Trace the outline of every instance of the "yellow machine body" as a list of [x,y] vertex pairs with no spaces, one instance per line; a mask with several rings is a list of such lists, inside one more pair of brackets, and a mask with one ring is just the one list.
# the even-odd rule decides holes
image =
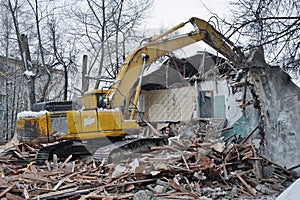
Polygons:
[[125,136],[125,130],[138,129],[138,125],[136,121],[130,120],[124,120],[121,111],[98,111],[94,108],[93,110],[58,112],[50,112],[38,117],[33,116],[31,117],[28,116],[17,120],[18,137],[21,141],[33,144],[40,143],[45,143],[70,139],[83,141],[88,140],[99,139],[103,137],[113,138],[114,137],[121,137]]
[[132,120],[124,120],[122,113],[119,109],[110,109],[99,107],[101,103],[105,98],[107,90],[95,90],[86,92],[82,98],[80,98],[79,103],[85,109],[53,112],[41,112],[38,114],[35,112],[28,112],[24,117],[20,116],[17,121],[17,132],[19,140],[29,143],[45,143],[68,139],[81,141],[97,139],[104,137],[112,138],[117,137],[123,137],[126,130],[138,129],[138,125],[136,121]]

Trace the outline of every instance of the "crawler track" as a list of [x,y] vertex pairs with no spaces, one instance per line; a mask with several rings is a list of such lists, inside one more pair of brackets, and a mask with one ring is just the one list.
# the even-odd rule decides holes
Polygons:
[[121,141],[117,142],[100,148],[95,152],[94,157],[95,162],[101,162],[104,160],[108,162],[108,163],[121,161],[130,158],[135,157],[139,155],[142,153],[151,152],[150,147],[155,146],[160,146],[164,144],[164,139],[162,138],[138,138],[140,139],[136,139]]
[[63,141],[59,143],[47,146],[48,147],[42,147],[39,151],[36,156],[36,163],[43,163],[47,160],[53,160],[53,154],[56,154],[58,158],[66,158],[72,154],[73,158],[85,156],[89,156],[93,155],[93,159],[97,162],[101,162],[104,160],[107,162],[115,162],[127,159],[133,157],[137,156],[141,153],[151,152],[150,147],[155,146],[160,146],[164,144],[165,138],[140,138],[138,139],[131,139],[118,141],[107,145],[101,145],[97,146],[93,145],[85,144],[79,141]]
[[70,155],[72,154],[75,157],[83,156],[92,155],[92,152],[87,150],[86,146],[81,142],[77,141],[61,141],[61,142],[44,147],[40,148],[40,149],[36,155],[36,163],[43,163],[47,160],[52,160],[53,158],[53,154],[56,154],[58,158],[66,158]]

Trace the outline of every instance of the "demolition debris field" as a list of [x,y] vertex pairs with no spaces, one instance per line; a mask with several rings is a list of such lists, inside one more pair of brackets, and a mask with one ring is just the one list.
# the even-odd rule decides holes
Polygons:
[[0,199],[132,199],[212,199],[260,199],[276,197],[293,182],[293,176],[288,170],[259,155],[253,144],[249,142],[249,137],[235,142],[225,141],[200,137],[184,138],[175,137],[170,139],[168,145],[152,147],[150,152],[141,154],[137,157],[114,163],[97,163],[92,159],[74,159],[70,156],[60,160],[55,159],[38,165],[34,161],[38,148],[21,143],[5,149],[0,155],[1,176],[0,183]]

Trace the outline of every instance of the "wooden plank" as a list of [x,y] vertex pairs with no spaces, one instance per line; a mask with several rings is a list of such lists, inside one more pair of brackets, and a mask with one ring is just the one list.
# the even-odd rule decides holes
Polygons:
[[[262,170],[260,161],[255,159],[253,165],[256,178],[257,183],[258,182],[258,180],[259,182],[262,177]],[[254,158],[257,158],[257,154],[255,149],[252,145],[253,153]]]
[[13,175],[11,176],[7,176],[3,178],[6,182],[8,182],[19,181],[21,177],[19,176],[21,175]]
[[146,123],[155,134],[155,135],[160,136],[162,136],[162,134],[156,129],[148,122],[146,122]]
[[34,189],[37,190],[44,192],[55,192],[55,190],[47,188],[43,188],[37,187]]
[[123,187],[129,184],[140,184],[144,183],[157,181],[157,178],[152,178],[154,179],[147,179],[134,181],[130,181],[122,183],[117,183],[119,184],[114,183],[106,184],[108,185],[101,186],[96,189],[99,191],[103,191],[105,189],[111,189],[109,188],[114,189],[119,187]]
[[186,178],[188,177],[184,177],[185,180],[187,184],[188,185],[191,192],[194,193],[193,187],[191,185],[188,179]]
[[242,158],[241,160],[245,160],[253,156],[253,154],[254,156],[253,151],[249,150],[251,151],[246,152]]
[[62,192],[60,194],[56,194],[53,196],[54,195],[47,197],[40,198],[36,199],[34,198],[31,200],[40,200],[57,199],[69,199],[71,198],[67,198],[65,197],[69,197],[77,199],[81,196],[79,195],[85,194],[90,192],[90,189],[82,189],[84,190],[79,190],[67,192],[60,191],[58,192]]
[[25,199],[21,197],[11,193],[6,193],[6,196],[5,197],[9,200],[25,200]]
[[103,199],[108,200],[112,199],[110,200],[117,199],[126,199],[130,198],[134,196],[134,194],[129,193],[131,194],[127,194],[111,195],[96,195],[90,194],[92,195],[87,195],[86,194],[85,199]]
[[182,158],[184,162],[186,167],[187,167],[188,170],[190,170],[189,166],[183,154],[182,153]]
[[255,197],[257,196],[256,191],[254,191],[252,187],[237,173],[236,174],[236,175],[238,178],[243,184],[251,194]]
[[67,164],[72,158],[72,154],[68,156],[68,157],[63,163],[60,167],[61,167]]
[[23,189],[23,194],[25,198],[25,199],[29,199],[30,198],[28,192],[26,188]]
[[98,179],[98,177],[96,176],[80,175],[78,175],[77,178],[82,178],[80,179],[86,180],[97,181]]
[[227,168],[226,170],[226,166],[227,165],[223,164],[222,165],[224,176],[224,180],[229,180],[228,175]]
[[37,181],[48,182],[52,182],[52,180],[48,178],[36,175],[28,174],[23,174],[21,177],[25,179],[29,179]]
[[16,151],[13,151],[14,154],[20,159],[25,160],[24,156],[20,153]]
[[53,190],[58,190],[61,185],[62,185],[65,180],[66,179],[63,179],[59,181],[53,188]]
[[180,151],[170,146],[154,146],[149,148],[152,150],[171,150],[176,152]]
[[25,143],[24,145],[25,145],[27,149],[28,149],[32,152],[37,152],[37,149],[34,148]]
[[168,179],[168,181],[169,185],[175,189],[176,190],[182,192],[188,192],[186,190],[179,185],[173,180],[172,179]]
[[255,132],[260,126],[261,125],[257,125],[248,135],[246,138],[245,137],[241,143],[242,144],[246,143],[247,140],[248,142],[248,140]]
[[78,189],[78,187],[76,187],[68,189],[55,192],[51,192],[40,195],[37,195],[39,196],[33,198],[33,200],[35,200],[39,199],[39,200],[52,198],[55,199],[53,198],[58,198],[60,195],[65,194],[79,190]]
[[46,177],[51,176],[55,176],[60,174],[64,174],[64,175],[66,174],[65,170],[59,169],[58,170],[44,171],[42,171],[38,172],[38,175]]
[[0,197],[2,197],[8,192],[15,186],[15,183],[11,185],[4,190],[0,193]]
[[249,196],[250,198],[251,194],[250,194],[244,190],[242,186],[238,185],[240,187],[237,188],[239,192],[240,191],[244,196]]

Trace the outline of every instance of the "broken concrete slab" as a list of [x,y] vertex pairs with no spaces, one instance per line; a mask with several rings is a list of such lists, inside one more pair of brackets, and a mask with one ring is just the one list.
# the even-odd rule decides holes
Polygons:
[[[253,59],[256,66],[251,66],[248,73],[249,81],[253,86],[253,91],[257,97],[256,104],[259,108],[260,112],[260,123],[263,127],[263,136],[262,134],[263,142],[261,148],[271,160],[287,168],[291,168],[300,164],[300,134],[299,136],[300,128],[299,122],[300,120],[300,88],[292,82],[291,77],[278,66],[268,66],[263,59],[258,56],[264,53],[254,53]],[[295,168],[295,172],[300,176],[300,168]],[[248,116],[252,116],[250,112]]]

